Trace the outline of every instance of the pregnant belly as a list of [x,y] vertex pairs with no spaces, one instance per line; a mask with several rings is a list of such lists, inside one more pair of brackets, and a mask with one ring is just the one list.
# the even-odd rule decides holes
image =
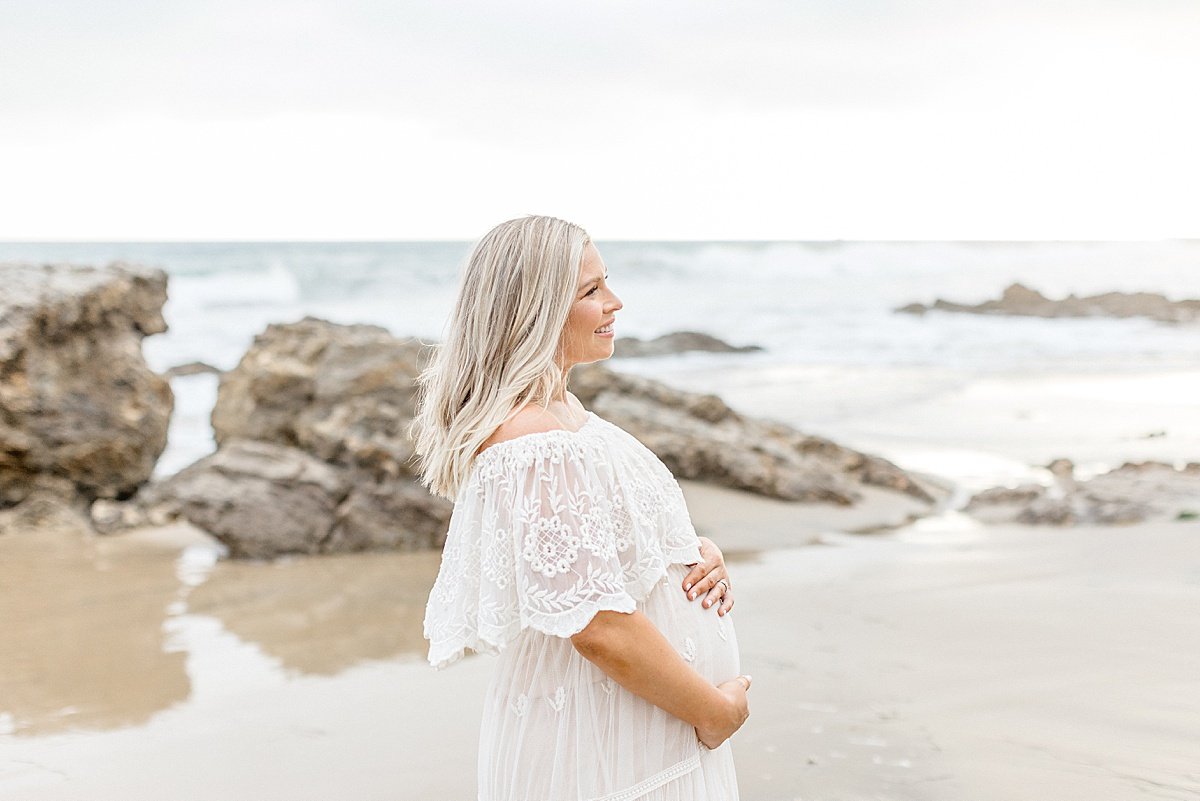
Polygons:
[[666,578],[658,584],[641,605],[643,613],[654,623],[685,660],[698,672],[714,684],[734,679],[741,671],[739,654],[732,614],[718,615],[716,604],[707,608],[703,606],[704,595],[700,593],[695,600],[689,600],[682,588],[683,580],[692,568],[682,564],[668,565]]

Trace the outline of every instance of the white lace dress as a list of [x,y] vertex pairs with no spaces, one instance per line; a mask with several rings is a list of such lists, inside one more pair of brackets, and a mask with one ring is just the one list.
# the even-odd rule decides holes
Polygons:
[[424,626],[431,664],[440,669],[458,660],[467,649],[500,655],[486,695],[479,744],[479,801],[737,801],[738,793],[730,740],[712,751],[699,742],[693,726],[623,688],[576,651],[568,637],[584,628],[599,610],[642,611],[695,670],[714,684],[735,678],[741,670],[733,619],[686,597],[681,584],[691,565],[701,561],[699,543],[678,484],[664,464],[637,439],[592,412],[578,431],[556,430],[525,435],[489,446],[476,459],[456,499],[439,572],[427,604]]

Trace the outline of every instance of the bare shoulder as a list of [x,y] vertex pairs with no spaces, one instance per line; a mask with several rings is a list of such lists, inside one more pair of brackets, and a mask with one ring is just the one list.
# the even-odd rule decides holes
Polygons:
[[574,394],[568,391],[566,394],[569,404],[574,410],[580,414],[587,414],[588,411]]
[[530,404],[508,420],[500,425],[484,443],[479,448],[477,455],[493,445],[528,434],[564,429],[562,425],[555,417],[540,406]]

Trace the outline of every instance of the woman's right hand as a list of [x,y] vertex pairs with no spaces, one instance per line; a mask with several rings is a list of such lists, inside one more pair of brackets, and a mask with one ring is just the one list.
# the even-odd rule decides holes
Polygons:
[[749,715],[747,693],[752,680],[751,675],[745,674],[717,685],[717,689],[725,699],[727,703],[713,715],[709,723],[701,727],[695,727],[699,740],[710,749],[716,749],[743,725]]

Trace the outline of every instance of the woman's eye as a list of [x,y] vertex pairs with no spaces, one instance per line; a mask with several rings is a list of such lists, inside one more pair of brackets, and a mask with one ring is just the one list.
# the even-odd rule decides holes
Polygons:
[[591,294],[596,291],[597,287],[593,286],[586,294],[585,292],[585,297],[590,295]]

